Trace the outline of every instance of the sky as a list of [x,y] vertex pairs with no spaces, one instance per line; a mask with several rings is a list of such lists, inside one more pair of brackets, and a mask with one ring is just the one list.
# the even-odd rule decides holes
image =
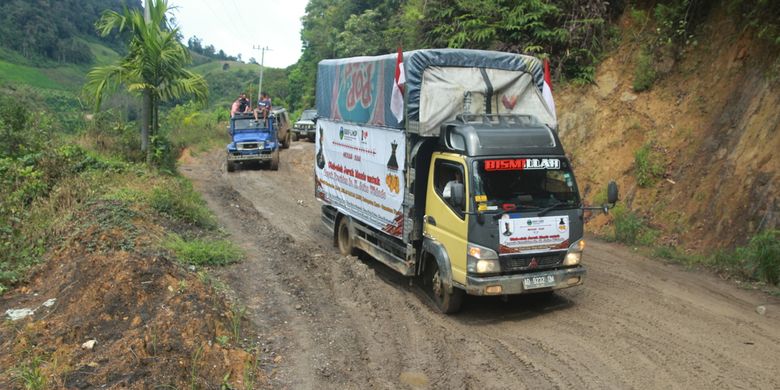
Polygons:
[[297,62],[301,53],[300,31],[302,27],[300,18],[304,15],[307,0],[169,0],[169,6],[178,8],[172,12],[183,34],[185,44],[190,37],[196,36],[202,40],[204,46],[213,45],[218,52],[221,48],[227,54],[233,56],[241,55],[244,62],[253,56],[259,64],[261,60],[261,52],[252,47],[269,47],[265,54],[264,65],[269,67],[284,68]]

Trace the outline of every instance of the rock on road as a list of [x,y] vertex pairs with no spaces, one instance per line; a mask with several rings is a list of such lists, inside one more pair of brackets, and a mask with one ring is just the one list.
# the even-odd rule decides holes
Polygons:
[[[339,256],[319,217],[319,205],[313,197],[313,143],[297,142],[282,152],[280,171],[248,169],[226,174],[223,151],[217,150],[182,160],[182,170],[194,183],[234,241],[244,249],[248,258],[242,263],[215,271],[248,309],[249,320],[260,335],[264,346],[262,365],[271,378],[273,388],[306,389],[384,389],[388,388],[433,389],[645,388],[707,388],[780,389],[780,300],[758,292],[743,290],[712,276],[642,257],[621,246],[590,240],[583,259],[588,271],[584,286],[559,292],[548,298],[525,296],[508,299],[467,297],[460,313],[451,317],[438,314],[417,287],[374,260]],[[756,312],[758,305],[767,308],[763,315]]]

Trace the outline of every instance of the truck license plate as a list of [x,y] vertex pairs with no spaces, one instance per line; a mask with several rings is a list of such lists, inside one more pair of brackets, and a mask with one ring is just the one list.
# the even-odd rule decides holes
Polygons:
[[549,287],[554,286],[556,283],[554,275],[544,275],[546,276],[529,277],[523,279],[523,286],[525,290],[533,289]]

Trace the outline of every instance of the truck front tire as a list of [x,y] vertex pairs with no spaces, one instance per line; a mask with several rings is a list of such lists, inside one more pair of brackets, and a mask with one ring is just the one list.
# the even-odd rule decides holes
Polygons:
[[236,169],[236,163],[231,161],[227,161],[226,164],[227,172],[234,172]]
[[280,155],[279,149],[277,149],[277,150],[273,152],[273,155],[269,163],[269,167],[271,171],[276,171],[279,169]]
[[294,132],[290,132],[292,133],[291,136],[291,140],[294,141],[298,141],[299,138],[298,133]]
[[424,284],[428,289],[428,293],[439,311],[444,314],[451,314],[457,312],[460,308],[464,293],[463,291],[455,287],[451,287],[452,292],[448,292],[437,263],[435,260],[431,259],[426,265],[424,276]]
[[291,131],[288,131],[288,132],[284,139],[281,143],[281,148],[283,149],[287,149],[290,147],[291,141]]

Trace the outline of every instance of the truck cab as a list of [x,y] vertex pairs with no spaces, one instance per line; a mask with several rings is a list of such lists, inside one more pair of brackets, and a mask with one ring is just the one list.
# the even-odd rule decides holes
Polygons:
[[[436,144],[429,146],[430,156],[417,156],[421,166],[414,167],[418,175],[416,185],[425,186],[425,199],[419,199],[416,205],[423,209],[423,249],[417,272],[432,289],[433,299],[444,312],[456,311],[463,293],[474,295],[507,295],[544,292],[580,285],[586,272],[580,262],[585,243],[583,239],[583,209],[574,175],[556,133],[532,117],[513,115],[463,115],[458,120],[442,125],[441,136]],[[612,198],[618,197],[614,188]],[[426,148],[417,148],[424,154]]]
[[258,163],[265,164],[272,170],[278,170],[280,157],[279,152],[281,146],[277,137],[276,120],[273,114],[266,120],[261,119],[255,120],[252,113],[238,113],[231,118],[228,131],[232,141],[226,146],[226,164],[228,172],[232,172],[246,163]]

